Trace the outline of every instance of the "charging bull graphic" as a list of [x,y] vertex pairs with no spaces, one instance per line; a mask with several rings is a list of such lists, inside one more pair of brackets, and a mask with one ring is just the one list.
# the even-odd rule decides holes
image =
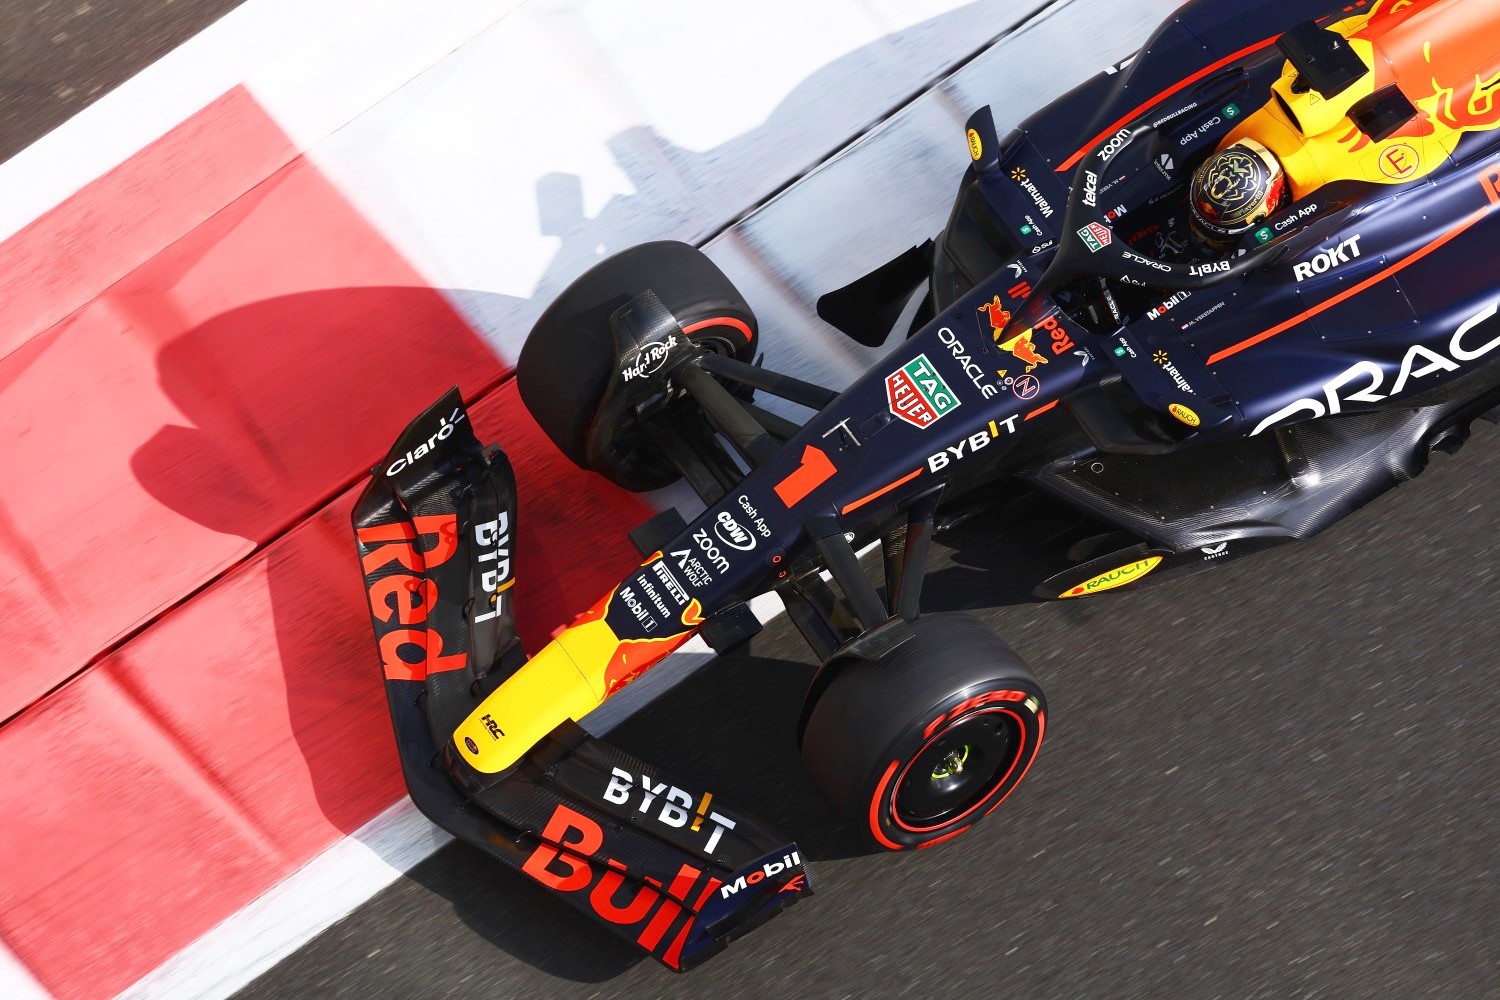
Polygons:
[[1033,343],[1033,330],[1028,328],[1002,341],[1012,315],[1002,304],[1000,297],[996,295],[990,302],[982,304],[977,310],[985,315],[991,328],[991,336],[1001,349],[1010,353],[1018,360],[1026,365],[1025,373],[1030,373],[1039,365],[1048,363],[1048,359],[1037,351]]
[[[1438,162],[1457,139],[1456,133],[1491,130],[1500,125],[1500,35],[1500,0],[1379,0],[1368,15],[1351,19],[1339,27],[1374,71],[1369,93],[1396,83],[1419,112],[1386,142],[1398,146],[1400,140],[1422,139],[1421,159]],[[1371,143],[1356,127],[1340,138],[1354,153]]]

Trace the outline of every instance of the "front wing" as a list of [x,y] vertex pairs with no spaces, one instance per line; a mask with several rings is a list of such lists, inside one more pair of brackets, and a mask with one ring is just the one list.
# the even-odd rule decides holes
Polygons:
[[[526,662],[515,629],[511,597],[516,493],[510,465],[498,448],[481,449],[456,388],[409,425],[371,477],[353,512],[356,540],[403,773],[413,801],[436,825],[528,876],[675,970],[685,970],[811,891],[812,875],[795,845],[724,804],[708,790],[681,788],[657,769],[588,734],[571,719],[555,727],[502,773],[482,774],[455,757],[454,734],[486,697]],[[482,714],[480,739],[503,737],[497,719]]]

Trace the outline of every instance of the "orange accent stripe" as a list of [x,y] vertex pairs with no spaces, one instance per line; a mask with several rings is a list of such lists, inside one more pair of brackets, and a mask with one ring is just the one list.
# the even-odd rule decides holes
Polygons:
[[1033,418],[1043,414],[1049,411],[1058,405],[1058,400],[1054,400],[1047,404],[1028,413],[1024,419],[1028,421]]
[[1447,243],[1478,222],[1492,210],[1489,206],[1473,213],[1444,234],[1407,257],[1332,297],[1260,333],[1211,355],[1205,363],[1212,365],[1273,337],[1327,310],[1418,261]]
[[888,767],[879,783],[872,799],[869,811],[869,827],[872,834],[879,843],[892,850],[902,850],[902,845],[896,843],[887,838],[880,829],[877,812],[883,798],[884,792],[892,776],[900,764],[900,760],[894,760]]
[[683,328],[683,334],[690,335],[704,328],[715,326],[727,326],[737,329],[745,336],[747,343],[752,339],[753,335],[748,325],[744,322],[733,317],[722,316],[704,320]]
[[1056,172],[1064,172],[1075,166],[1087,153],[1152,106],[1164,100],[1203,78],[1231,63],[1274,43],[1279,34],[1242,49],[1213,63],[1142,103],[1103,131],[1058,167]]
[[919,476],[923,470],[919,468],[884,487],[843,507],[841,513],[846,514],[876,499]]

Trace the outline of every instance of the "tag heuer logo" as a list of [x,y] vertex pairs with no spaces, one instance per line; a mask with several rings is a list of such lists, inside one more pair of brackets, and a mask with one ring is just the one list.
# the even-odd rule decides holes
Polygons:
[[1111,234],[1108,228],[1099,223],[1090,223],[1085,227],[1077,231],[1079,236],[1091,252],[1098,252],[1111,243]]
[[885,378],[886,391],[890,410],[896,417],[918,428],[926,428],[960,405],[960,402],[923,353]]

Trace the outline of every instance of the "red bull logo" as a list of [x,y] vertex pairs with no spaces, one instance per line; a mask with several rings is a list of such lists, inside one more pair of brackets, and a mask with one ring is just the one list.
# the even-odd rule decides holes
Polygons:
[[[1500,33],[1500,0],[1379,0],[1362,24],[1356,19],[1347,37],[1370,47],[1364,54],[1374,69],[1373,92],[1395,83],[1418,110],[1418,116],[1401,128],[1393,138],[1434,138],[1450,147],[1455,133],[1492,130],[1500,125],[1500,55],[1494,40]],[[1386,176],[1403,181],[1420,171],[1417,153],[1409,144],[1397,144],[1381,153],[1380,166]],[[1351,150],[1361,150],[1370,140],[1356,129],[1340,140],[1353,143]]]
[[1028,328],[1007,340],[999,343],[1000,348],[1012,354],[1019,361],[1023,362],[1026,366],[1025,372],[1030,373],[1039,365],[1048,363],[1048,359],[1038,352],[1032,341],[1033,329]]
[[[1000,297],[996,295],[990,302],[981,305],[977,311],[984,314],[990,326],[991,337],[1001,349],[1010,353],[1019,361],[1026,365],[1025,372],[1030,373],[1039,365],[1048,363],[1048,359],[1039,352],[1033,342],[1033,330],[1029,327],[1007,338],[1007,328],[1013,315],[1003,307]],[[1055,318],[1052,323],[1056,326]]]

